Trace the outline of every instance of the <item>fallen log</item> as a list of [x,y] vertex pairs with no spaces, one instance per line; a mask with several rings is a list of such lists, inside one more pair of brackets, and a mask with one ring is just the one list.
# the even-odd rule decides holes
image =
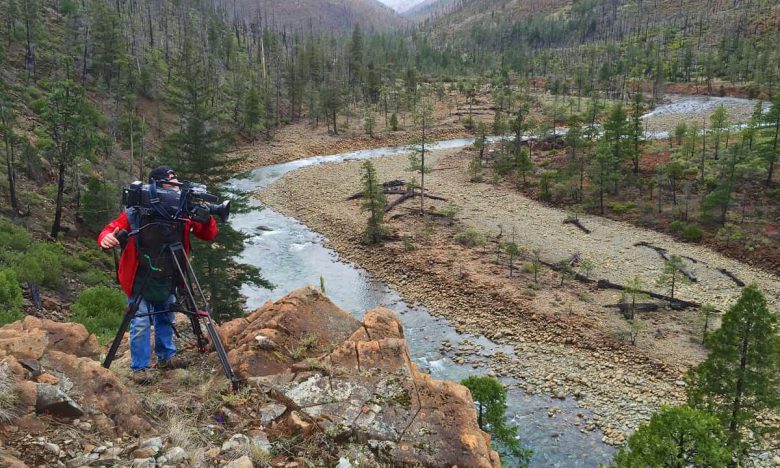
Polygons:
[[386,188],[402,186],[406,186],[406,182],[402,180],[398,179],[395,179],[382,183],[382,186]]
[[[654,250],[666,261],[671,260],[671,256],[667,250],[665,249],[646,242],[639,242],[633,245],[638,246],[643,246]],[[685,276],[692,282],[697,282],[698,280],[695,273],[693,271],[686,269],[680,269],[680,272]],[[690,259],[690,257],[684,257],[682,258]],[[698,263],[696,260],[693,261]]]
[[[699,304],[694,302],[686,301],[660,294],[649,291],[637,291],[644,295],[670,303],[671,308],[678,310],[682,310],[690,308],[700,308]],[[575,273],[574,279],[587,284],[595,283],[599,289],[613,289],[621,291],[626,291],[626,287],[622,285],[610,282],[609,280],[603,279],[596,280],[586,277],[579,273]],[[560,271],[561,268],[559,264],[552,264],[541,260],[541,264],[555,271]]]
[[[657,311],[659,308],[658,304],[654,303],[638,303],[634,304],[634,311]],[[632,308],[632,303],[620,303],[604,305],[603,308],[617,308],[621,310],[621,312],[626,311],[630,311]]]
[[732,273],[724,268],[718,268],[718,271],[732,280],[737,285],[740,287],[744,287],[745,285],[746,284]]
[[412,190],[404,193],[401,197],[387,204],[384,210],[385,214],[391,210],[405,201],[415,196],[415,194]]
[[572,218],[568,218],[563,221],[563,224],[572,224],[574,225],[587,234],[591,234],[591,230],[587,229],[579,220],[575,218],[571,219]]
[[[700,306],[698,303],[687,301],[648,291],[640,291],[641,293],[653,298],[661,300],[669,303],[671,308],[677,310],[682,310],[690,308],[699,308]],[[597,287],[600,289],[613,289],[621,291],[625,291],[626,287],[622,285],[616,284],[604,279],[597,280]]]
[[[399,195],[403,196],[409,193],[413,193],[414,196],[419,196],[419,191],[412,192],[404,189],[402,190],[394,188],[385,188],[382,192],[386,195]],[[444,201],[449,201],[449,199],[426,192],[425,197],[435,200]],[[363,198],[363,192],[361,191],[350,196],[345,200],[354,200],[358,199]]]

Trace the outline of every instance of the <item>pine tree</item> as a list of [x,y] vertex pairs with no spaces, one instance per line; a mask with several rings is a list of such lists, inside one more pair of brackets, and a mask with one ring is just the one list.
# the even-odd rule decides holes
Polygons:
[[672,255],[669,260],[666,261],[662,272],[657,281],[658,286],[666,286],[670,288],[670,305],[673,303],[676,290],[680,283],[687,284],[691,281],[682,272],[686,266],[683,260],[678,255]]
[[0,133],[5,149],[6,171],[7,172],[9,196],[13,212],[19,212],[19,205],[17,197],[16,186],[15,149],[17,136],[14,131],[14,126],[16,119],[15,110],[14,112],[12,101],[7,93],[5,82],[0,77]]
[[[170,88],[172,106],[178,116],[178,127],[165,139],[161,158],[169,163],[188,179],[202,183],[221,181],[229,176],[231,167],[236,161],[226,156],[224,146],[225,136],[218,126],[216,111],[210,106],[212,95],[216,91],[208,81],[206,71],[196,54],[195,44],[192,39],[186,36],[180,52],[173,86]],[[186,28],[195,28],[189,22]]]
[[745,428],[756,432],[762,429],[755,416],[765,410],[772,411],[780,408],[780,395],[777,390],[780,386],[780,336],[777,313],[769,310],[764,296],[754,284],[743,289],[740,299],[723,315],[721,327],[705,337],[705,345],[710,352],[707,359],[688,373],[688,402],[692,407],[708,410],[715,414],[728,431],[729,445],[739,455],[742,435]]
[[767,187],[771,186],[772,182],[775,165],[777,160],[780,147],[778,143],[780,140],[780,93],[776,93],[769,112],[765,116],[765,121],[771,125],[771,135],[762,152],[767,163],[767,178],[765,183]]
[[625,112],[621,104],[616,104],[610,112],[607,120],[604,124],[604,129],[603,134],[600,140],[607,148],[613,177],[612,181],[615,185],[615,192],[617,192],[617,187],[619,180],[617,176],[621,165],[626,160],[628,153],[628,130]]
[[84,90],[72,81],[66,80],[53,83],[49,94],[44,98],[33,103],[33,107],[41,118],[42,127],[48,138],[47,142],[39,142],[40,146],[52,148],[47,154],[58,173],[58,186],[55,207],[55,215],[50,234],[55,240],[60,230],[62,213],[66,171],[78,163],[79,159],[89,156],[99,143],[98,124],[98,113],[84,96]]
[[725,468],[731,461],[729,450],[723,446],[726,440],[725,434],[717,419],[709,413],[684,406],[665,407],[659,412],[653,415],[648,423],[642,424],[628,440],[627,447],[623,447],[615,456],[610,468],[656,467],[661,468]]
[[362,164],[363,172],[361,178],[363,185],[363,201],[361,205],[361,211],[369,211],[369,217],[366,229],[364,233],[364,240],[366,243],[373,244],[380,242],[384,233],[384,229],[382,225],[386,201],[383,190],[383,186],[379,181],[376,171],[371,161],[367,160]]
[[714,159],[718,160],[721,140],[724,132],[728,129],[729,125],[728,116],[724,105],[720,104],[713,113],[710,118],[711,125],[710,125],[714,140]]
[[496,441],[506,448],[501,450],[503,457],[510,456],[514,458],[514,466],[527,467],[533,451],[523,448],[517,437],[517,427],[507,424],[505,415],[506,409],[506,389],[497,379],[487,376],[471,376],[461,381],[461,384],[468,388],[478,408],[478,422],[480,429],[490,432]]
[[121,28],[119,16],[102,0],[92,0],[91,5],[91,30],[90,34],[93,51],[92,64],[97,76],[103,79],[108,89],[112,88],[113,80],[120,75],[119,65],[123,60],[124,49],[121,40]]
[[642,122],[641,118],[643,107],[643,97],[642,93],[635,93],[632,102],[633,103],[632,114],[628,131],[628,138],[630,142],[630,147],[631,157],[633,164],[633,172],[635,176],[639,174],[639,165],[642,152],[642,145],[644,141],[644,131],[642,127]]
[[257,136],[265,131],[265,109],[266,105],[264,101],[264,96],[260,87],[254,82],[250,87],[244,102],[243,117],[243,128],[254,142]]

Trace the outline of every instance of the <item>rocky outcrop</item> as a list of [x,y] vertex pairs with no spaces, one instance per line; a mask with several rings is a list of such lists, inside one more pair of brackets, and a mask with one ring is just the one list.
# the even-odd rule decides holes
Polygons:
[[491,450],[489,436],[479,429],[472,397],[465,387],[451,382],[436,381],[419,371],[410,359],[400,320],[393,311],[381,308],[367,312],[363,323],[358,322],[312,287],[293,292],[276,303],[268,303],[252,314],[224,325],[222,332],[231,348],[230,359],[242,376],[284,407],[270,423],[270,433],[280,436],[322,434],[342,446],[352,459],[396,466],[455,466],[484,467],[501,466],[497,454]]
[[9,424],[31,434],[45,431],[47,424],[40,417],[52,417],[64,420],[79,418],[83,421],[91,420],[95,428],[104,434],[147,433],[151,428],[136,397],[113,372],[103,368],[98,360],[102,350],[95,338],[80,324],[55,322],[28,316],[24,320],[0,328],[0,362],[4,362],[14,381],[17,398],[13,413],[16,417]]
[[[284,466],[297,462],[319,466],[360,466],[499,467],[498,455],[491,450],[489,437],[477,427],[475,406],[467,389],[455,383],[438,381],[419,371],[410,359],[401,323],[393,311],[381,308],[368,311],[361,323],[311,287],[294,291],[277,302],[268,303],[250,315],[221,325],[219,332],[228,349],[231,363],[245,383],[245,390],[229,396],[214,353],[191,358],[194,368],[160,373],[161,379],[145,389],[131,384],[125,387],[120,364],[107,371],[98,362],[102,349],[80,324],[57,323],[32,317],[0,328],[0,396],[10,388],[13,396],[0,401],[0,465],[19,466],[89,465],[156,466],[251,466],[257,464]],[[190,442],[205,434],[204,440],[222,436],[223,443],[201,447]],[[152,427],[138,398],[156,405]],[[180,384],[185,382],[190,393],[180,394]],[[165,421],[165,415],[176,415],[177,421]],[[187,410],[192,419],[180,419]]]

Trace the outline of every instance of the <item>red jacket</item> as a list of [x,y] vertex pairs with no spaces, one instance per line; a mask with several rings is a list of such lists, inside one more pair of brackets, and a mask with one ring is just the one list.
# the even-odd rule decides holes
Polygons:
[[[130,237],[122,253],[119,264],[118,271],[119,282],[122,288],[128,297],[132,296],[133,285],[138,266],[138,258],[135,237]],[[209,223],[200,223],[188,220],[184,221],[184,237],[183,241],[185,252],[190,253],[190,244],[189,233],[191,232],[197,237],[203,240],[209,241],[214,239],[218,232],[215,220],[212,216]],[[104,237],[113,232],[115,228],[122,230],[131,231],[130,223],[124,211],[120,216],[105,226],[99,235],[97,241],[99,246]]]

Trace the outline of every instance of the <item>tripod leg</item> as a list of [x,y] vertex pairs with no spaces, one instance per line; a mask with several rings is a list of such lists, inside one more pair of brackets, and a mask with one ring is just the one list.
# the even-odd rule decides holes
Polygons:
[[[186,294],[185,299],[196,316],[190,317],[193,322],[193,327],[200,331],[198,318],[203,319],[210,337],[215,346],[215,350],[221,363],[226,376],[230,381],[234,391],[239,389],[240,381],[235,375],[229,362],[227,354],[212,322],[207,301],[190,262],[182,246],[179,244],[175,247],[171,246],[172,257],[183,282]],[[193,281],[199,294],[204,302],[205,310],[198,310],[196,301],[192,285]],[[181,249],[183,262],[186,265],[183,269],[176,252]],[[201,334],[196,336],[202,337],[202,331]]]
[[231,382],[232,389],[235,391],[239,390],[240,382],[233,372],[228,359],[227,354],[210,317],[206,317],[205,320],[207,330],[214,344],[215,350],[227,377]]
[[103,363],[104,368],[108,369],[114,359],[123,338],[129,327],[131,320],[134,318],[140,304],[140,296],[138,296],[128,308],[116,336],[115,337]]

